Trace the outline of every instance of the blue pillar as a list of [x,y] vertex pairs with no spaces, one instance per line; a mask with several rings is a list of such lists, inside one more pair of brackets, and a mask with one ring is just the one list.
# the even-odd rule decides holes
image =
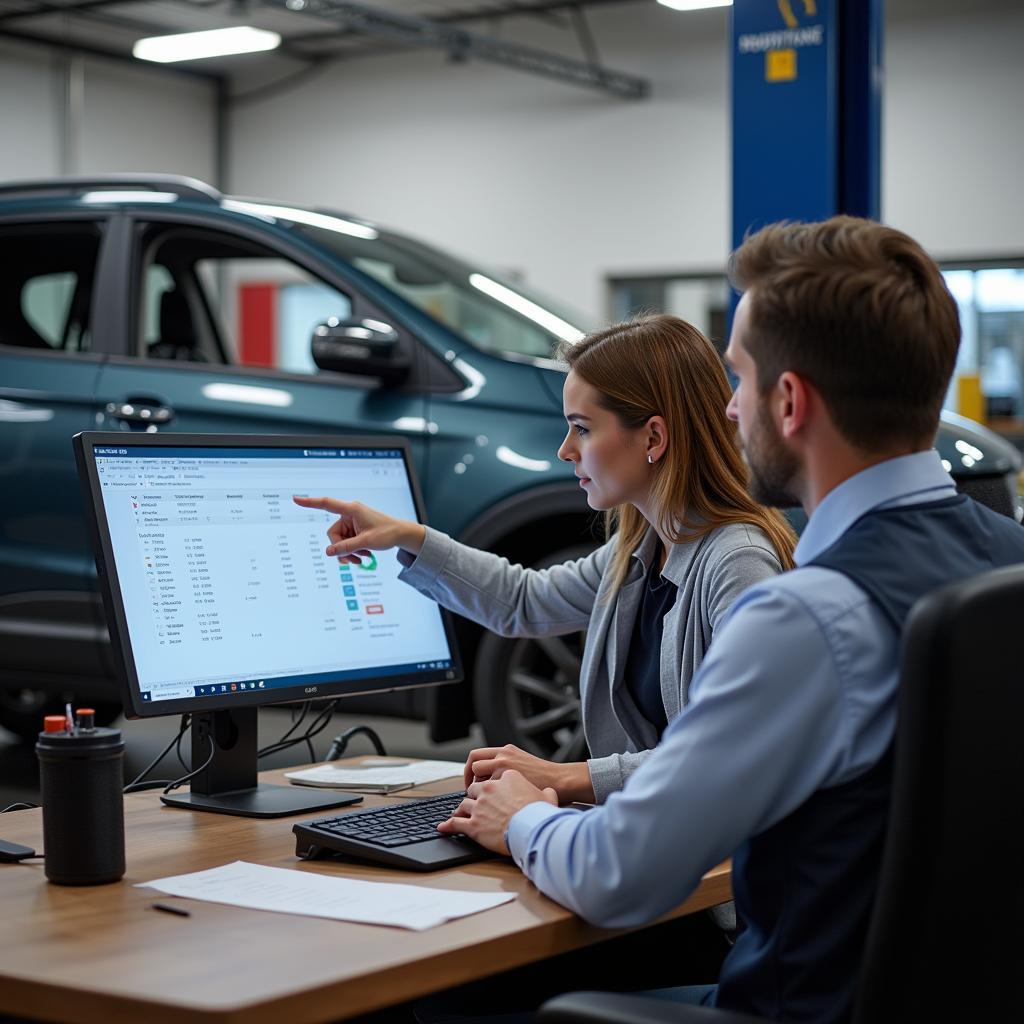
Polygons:
[[841,212],[879,218],[881,58],[883,0],[734,0],[731,31],[733,154],[732,243],[738,246],[747,232],[777,220],[820,220]]

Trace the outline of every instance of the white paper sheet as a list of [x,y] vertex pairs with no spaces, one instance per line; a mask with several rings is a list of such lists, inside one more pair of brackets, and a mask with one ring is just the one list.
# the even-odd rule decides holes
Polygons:
[[379,766],[361,768],[353,766],[341,767],[329,763],[303,770],[285,773],[288,778],[304,783],[325,786],[335,786],[357,790],[364,787],[370,790],[385,787],[390,790],[425,784],[449,778],[456,778],[460,781],[452,788],[461,788],[464,766],[462,762],[426,760],[407,764],[387,767]]
[[156,889],[166,894],[253,909],[423,930],[453,919],[473,914],[514,900],[514,894],[455,891],[400,884],[362,881],[237,861],[217,868],[140,883],[136,887]]

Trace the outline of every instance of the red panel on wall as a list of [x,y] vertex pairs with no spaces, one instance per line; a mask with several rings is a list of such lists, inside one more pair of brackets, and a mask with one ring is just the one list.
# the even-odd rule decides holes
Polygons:
[[276,284],[248,283],[239,286],[239,362],[243,365],[271,367],[275,365],[276,347],[275,341],[276,325],[276,306],[277,288]]

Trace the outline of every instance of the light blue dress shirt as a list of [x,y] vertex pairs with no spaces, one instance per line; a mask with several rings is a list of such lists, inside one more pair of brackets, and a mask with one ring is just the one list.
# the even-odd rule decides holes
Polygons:
[[611,928],[649,922],[681,903],[698,884],[704,872],[728,857],[748,838],[760,833],[793,812],[817,790],[839,785],[861,774],[882,756],[894,736],[899,647],[897,631],[861,589],[841,573],[807,564],[838,540],[863,514],[873,509],[942,500],[957,493],[935,450],[887,460],[855,475],[831,491],[812,515],[795,551],[796,570],[752,586],[732,605],[691,685],[691,702],[669,726],[657,748],[620,791],[611,795],[603,806],[584,812],[534,802],[512,816],[506,838],[514,860],[541,891],[593,923]]

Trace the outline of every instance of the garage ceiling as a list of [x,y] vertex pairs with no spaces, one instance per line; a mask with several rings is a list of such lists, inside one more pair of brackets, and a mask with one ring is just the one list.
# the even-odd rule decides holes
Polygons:
[[[586,19],[586,9],[611,3],[650,2],[654,0],[374,0],[365,3],[342,0],[0,0],[0,37],[39,42],[81,52],[131,59],[131,46],[141,37],[249,24],[281,34],[282,47],[272,53],[183,63],[175,68],[217,78],[230,78],[238,71],[282,69],[281,57],[288,59],[292,70],[320,68],[326,62],[422,49],[441,50],[453,60],[483,60],[601,90],[624,98],[637,99],[647,95],[650,87],[644,79],[604,67]],[[550,28],[550,46],[529,47],[501,38],[501,24],[509,18],[529,19]]]

